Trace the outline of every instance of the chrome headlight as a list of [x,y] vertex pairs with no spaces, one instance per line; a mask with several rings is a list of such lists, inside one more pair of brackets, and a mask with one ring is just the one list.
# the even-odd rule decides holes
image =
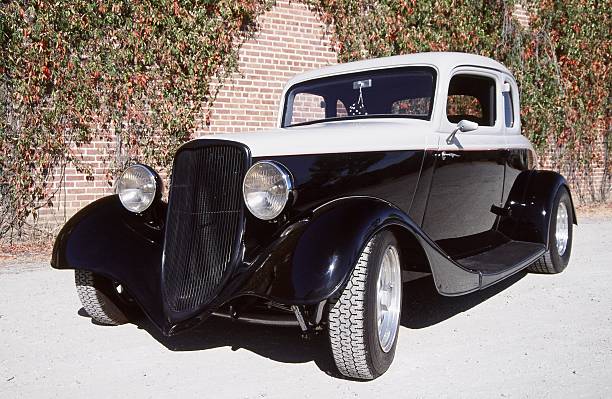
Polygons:
[[278,216],[283,210],[288,200],[290,191],[292,190],[292,181],[289,174],[282,165],[272,161],[261,161],[254,164],[247,172],[243,184],[243,194],[246,205],[250,212],[259,219],[270,220]]
[[136,164],[129,167],[122,174],[117,183],[116,192],[119,196],[121,202],[126,209],[135,213],[140,213],[149,208],[156,198],[157,192],[157,174],[145,165]]

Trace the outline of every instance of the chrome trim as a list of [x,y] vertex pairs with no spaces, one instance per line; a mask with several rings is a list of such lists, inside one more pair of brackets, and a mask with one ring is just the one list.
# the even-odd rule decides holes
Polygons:
[[[290,193],[292,192],[294,188],[293,179],[290,173],[286,167],[279,162],[270,160],[264,160],[255,163],[248,169],[243,179],[242,188],[243,201],[244,201],[246,207],[252,215],[260,219],[265,220],[272,220],[279,216],[284,210],[288,202]],[[247,179],[253,168],[260,164],[266,164],[272,167],[279,173],[287,188],[286,192],[284,194],[284,204],[281,210],[277,214],[272,217],[268,218],[262,218],[256,215],[252,210],[247,200],[245,187],[245,183]]]
[[560,202],[558,206],[556,218],[555,234],[557,251],[559,256],[563,256],[566,251],[569,238],[569,220],[567,208],[564,202]]
[[237,318],[227,313],[219,312],[213,312],[213,316],[215,316],[240,322],[251,324],[287,327],[299,327],[300,325],[297,320],[293,319],[293,317],[289,315],[286,317],[280,315],[252,313],[253,314],[240,314]]
[[318,304],[316,313],[315,322],[318,325],[321,321],[323,316],[323,312],[325,307],[325,305],[327,302],[327,300],[323,300]]
[[[161,194],[161,188],[158,183],[161,179],[155,170],[147,165],[138,163],[129,166],[123,170],[120,177],[116,180],[115,186],[113,190],[115,194],[117,194],[124,208],[130,212],[137,214],[141,214],[150,208],[151,206]],[[123,201],[121,194],[119,191],[119,184],[126,174],[130,169],[143,169],[150,177],[152,181],[154,188],[155,193],[152,199],[146,206],[144,209],[137,211],[128,208]]]
[[290,307],[294,312],[297,320],[301,329],[305,332],[308,330],[304,319],[302,314],[298,306],[294,305]]
[[[455,153],[451,153],[444,151],[442,151],[439,155],[442,160],[444,161],[447,157],[452,158],[458,158],[462,156],[460,155]],[[436,155],[438,155],[437,153]]]
[[378,338],[381,349],[386,353],[390,351],[396,339],[400,317],[402,280],[401,282],[401,270],[399,256],[397,249],[390,244],[386,249],[382,258],[377,281],[376,302],[376,316],[378,332]]

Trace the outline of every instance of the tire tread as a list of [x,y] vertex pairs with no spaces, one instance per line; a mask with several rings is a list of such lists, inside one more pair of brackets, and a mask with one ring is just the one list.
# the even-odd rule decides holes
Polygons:
[[368,243],[361,254],[356,266],[351,274],[348,284],[338,299],[332,301],[329,316],[329,335],[333,357],[339,372],[344,376],[361,379],[372,379],[377,376],[368,363],[368,355],[366,350],[365,319],[364,315],[366,299],[366,286],[368,271],[368,262],[374,242],[373,238]]
[[547,274],[553,274],[558,273],[554,267],[550,252],[551,251],[547,251],[542,257],[537,260],[527,268],[528,271],[536,273]]
[[98,323],[106,325],[118,325],[125,324],[128,320],[124,313],[100,290],[96,286],[96,276],[91,272],[80,270],[75,270],[75,281],[77,293],[83,307],[89,316]]

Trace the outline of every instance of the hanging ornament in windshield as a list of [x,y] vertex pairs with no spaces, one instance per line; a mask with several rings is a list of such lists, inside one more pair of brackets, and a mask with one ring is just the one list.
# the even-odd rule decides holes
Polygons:
[[357,102],[350,105],[348,111],[348,115],[353,116],[357,116],[368,115],[368,113],[364,103],[362,89],[372,87],[372,82],[371,79],[363,80],[353,82],[353,89],[359,89],[359,96]]

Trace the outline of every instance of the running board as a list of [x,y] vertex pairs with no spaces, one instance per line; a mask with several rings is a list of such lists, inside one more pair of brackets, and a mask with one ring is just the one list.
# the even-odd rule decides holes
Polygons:
[[456,260],[458,263],[464,267],[480,274],[480,289],[485,288],[499,281],[504,279],[529,266],[543,255],[547,248],[542,244],[519,241],[509,241],[490,250],[476,255]]

